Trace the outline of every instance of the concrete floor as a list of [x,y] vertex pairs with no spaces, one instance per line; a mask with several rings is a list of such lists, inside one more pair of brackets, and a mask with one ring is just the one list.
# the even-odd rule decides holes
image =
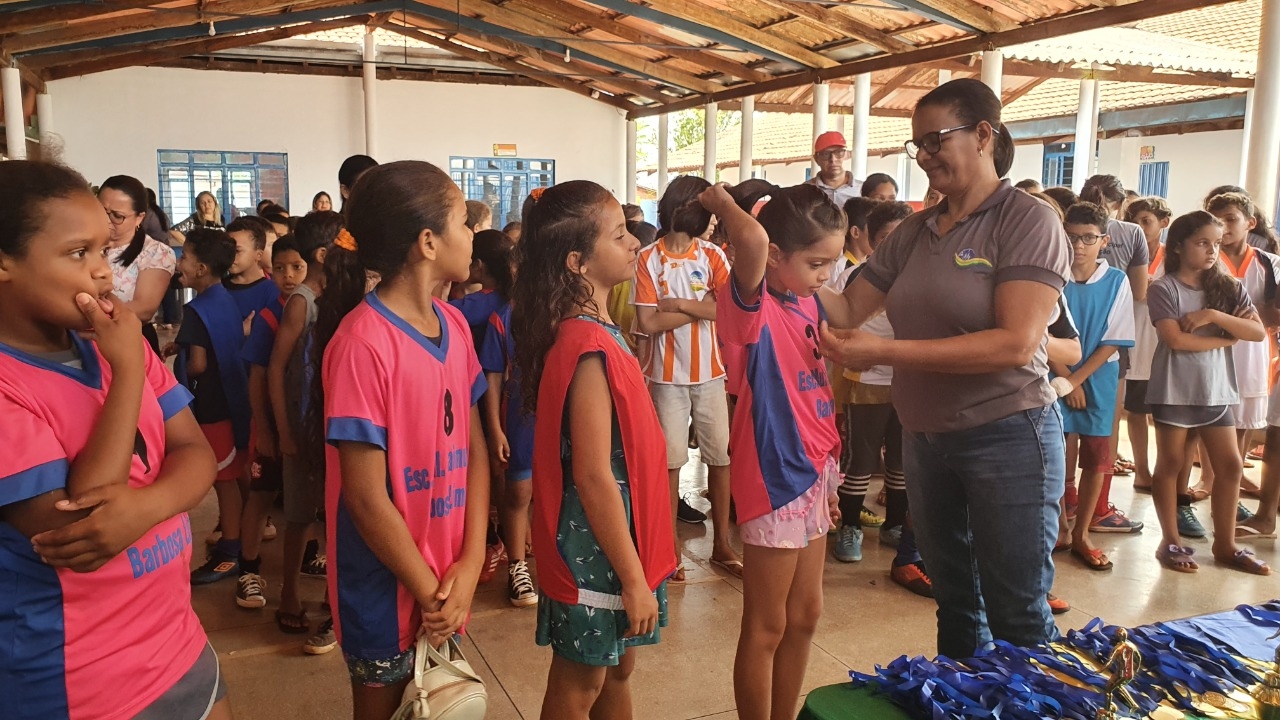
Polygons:
[[[679,525],[689,583],[670,586],[670,623],[659,646],[641,649],[634,684],[637,717],[648,720],[727,719],[736,717],[732,688],[732,665],[742,604],[741,582],[710,566],[710,527]],[[340,651],[317,657],[302,654],[300,637],[281,634],[272,621],[279,594],[279,540],[264,545],[264,573],[270,585],[268,608],[248,611],[235,605],[233,581],[194,589],[194,605],[220,658],[237,720],[336,720],[350,718],[350,683]],[[1114,572],[1093,573],[1068,557],[1060,561],[1055,592],[1070,601],[1074,609],[1058,618],[1060,629],[1079,628],[1097,615],[1114,624],[1134,625],[1200,614],[1280,596],[1275,576],[1263,579],[1213,566],[1207,540],[1191,541],[1205,560],[1196,576],[1162,570],[1152,555],[1160,541],[1150,495],[1133,493],[1128,478],[1117,478],[1112,502],[1149,526],[1141,535],[1093,535],[1116,564]],[[825,610],[810,660],[805,689],[847,681],[849,668],[868,670],[904,654],[933,656],[935,635],[934,604],[890,583],[887,572],[894,552],[878,544],[877,530],[867,530],[862,563],[847,565],[827,559],[825,583]],[[465,653],[489,686],[489,720],[538,718],[551,651],[534,645],[536,610],[511,608],[505,600],[505,566],[494,581],[478,588]],[[192,514],[196,537],[202,537],[216,522],[216,503],[211,495]],[[302,591],[314,624],[318,624],[324,582],[304,578]],[[682,485],[689,490],[706,485],[701,464],[689,463]],[[1251,544],[1263,559],[1280,569],[1275,541]],[[1208,502],[1200,504],[1200,519],[1208,526]]]

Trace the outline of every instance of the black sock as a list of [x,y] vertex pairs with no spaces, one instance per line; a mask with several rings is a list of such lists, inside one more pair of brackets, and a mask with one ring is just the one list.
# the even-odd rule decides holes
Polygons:
[[239,559],[241,575],[252,573],[253,574],[260,574],[261,560],[260,556],[251,560],[246,558],[241,554]]
[[492,546],[499,544],[500,540],[498,531],[498,527],[496,523],[492,521],[488,523],[486,542],[487,545]]
[[886,488],[886,510],[884,527],[889,528],[900,527],[904,525],[908,510],[908,502],[906,490],[900,489]]
[[839,493],[839,507],[841,515],[841,523],[846,526],[861,527],[860,513],[865,499],[865,494],[849,494]]
[[1190,494],[1189,494],[1178,493],[1177,498],[1177,507],[1189,507],[1194,503]]
[[304,567],[316,559],[318,555],[318,542],[315,540],[311,540],[307,542],[302,563]]

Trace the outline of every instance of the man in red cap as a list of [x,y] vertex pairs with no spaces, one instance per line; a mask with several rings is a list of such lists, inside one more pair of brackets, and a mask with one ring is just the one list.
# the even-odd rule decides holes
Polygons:
[[830,131],[820,134],[815,142],[814,159],[819,167],[819,174],[808,181],[825,191],[841,208],[847,200],[860,195],[861,182],[854,179],[851,172],[844,170],[844,163],[849,155],[845,138],[839,131]]

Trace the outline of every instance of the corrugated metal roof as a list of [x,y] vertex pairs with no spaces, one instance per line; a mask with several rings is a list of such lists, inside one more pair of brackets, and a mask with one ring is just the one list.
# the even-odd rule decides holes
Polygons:
[[1191,72],[1208,72],[1252,75],[1256,68],[1256,54],[1210,44],[1196,40],[1126,27],[1108,27],[1086,32],[1061,36],[1003,48],[1006,57],[1023,60],[1075,64],[1130,65]]
[[[300,35],[285,41],[281,41],[282,44],[294,44],[298,41],[305,41],[363,45],[366,32],[364,27],[359,25]],[[427,43],[379,27],[374,32],[378,46],[398,48],[404,47],[422,49],[436,47]]]
[[1256,54],[1258,47],[1262,0],[1244,0],[1237,2],[1153,18],[1136,24],[1136,28],[1164,35],[1189,39],[1243,52]]

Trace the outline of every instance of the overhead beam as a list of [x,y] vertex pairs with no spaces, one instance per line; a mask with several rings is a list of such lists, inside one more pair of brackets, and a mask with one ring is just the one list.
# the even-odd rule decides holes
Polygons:
[[[660,82],[701,93],[714,92],[725,87],[681,71],[666,67],[610,46],[578,40],[559,39],[555,41],[541,40],[548,37],[563,38],[566,34],[563,30],[515,11],[478,0],[423,0],[404,4],[407,12],[418,12],[440,21],[475,27],[477,22],[484,27],[479,31],[500,35],[517,35],[522,43],[554,52],[565,53],[565,48],[584,54],[584,60]],[[458,8],[469,15],[457,15]]]
[[997,16],[987,7],[970,0],[893,0],[894,3],[926,18],[938,21],[969,33],[993,33],[1011,29],[1017,27],[1016,23]]
[[1126,5],[1089,9],[1028,24],[1012,30],[942,42],[900,54],[888,54],[846,62],[831,68],[797,72],[766,82],[725,89],[712,95],[683,99],[658,110],[644,108],[631,111],[634,118],[697,107],[709,101],[735,100],[748,95],[759,95],[824,80],[832,80],[862,73],[903,67],[915,64],[932,63],[981,51],[990,46],[999,47],[1035,41],[1060,35],[1138,21],[1191,9],[1224,4],[1235,0],[1141,0]]
[[[156,63],[157,67],[270,74],[348,77],[362,77],[362,65],[359,61],[349,65],[336,65],[298,62],[270,61],[248,58],[242,60],[225,57],[208,59],[184,58]],[[376,77],[380,80],[401,80],[510,86],[541,86],[537,82],[514,75],[433,69],[417,69],[392,66],[378,66]]]
[[841,32],[850,37],[869,44],[886,52],[902,52],[914,49],[913,45],[889,35],[871,25],[862,22],[834,8],[828,8],[812,2],[804,2],[793,0],[756,0],[762,4],[792,13],[797,16],[811,20],[819,24]]
[[[207,34],[209,21],[215,22],[215,31],[235,33],[292,23],[331,19],[343,15],[362,14],[397,9],[398,3],[389,1],[353,5],[351,0],[320,0],[313,2],[298,2],[294,0],[223,0],[206,3],[203,12],[195,9],[130,14],[125,16],[75,24],[63,29],[3,38],[0,49],[16,54],[53,51],[68,52],[76,50],[170,40]],[[349,6],[350,12],[341,12],[343,6]],[[289,9],[287,16],[276,12]],[[334,9],[326,15],[324,9]]]
[[1034,78],[1023,85],[1003,94],[1002,101],[1002,106],[1006,107],[1027,94],[1046,81],[1048,78]]
[[650,5],[643,5],[624,0],[584,0],[594,5],[625,15],[631,16],[651,22],[664,27],[668,27],[730,47],[737,48],[779,62],[792,63],[791,59],[766,46],[759,45],[749,39],[720,29],[683,15],[670,13],[665,9]]
[[479,52],[452,40],[438,37],[416,29],[395,24],[390,24],[388,29],[478,62],[484,62],[510,71],[545,85],[573,92],[628,111],[634,105],[628,101],[597,91],[593,98],[593,88],[588,84],[584,84],[564,78],[542,74],[535,75],[530,73],[534,69],[493,52]]
[[595,10],[568,3],[543,0],[511,0],[506,7],[522,8],[569,25],[584,25],[633,43],[663,45],[660,52],[684,58],[725,75],[753,82],[761,82],[771,79],[771,75],[754,70],[744,64],[723,58],[711,52],[714,48],[672,47],[681,43],[671,38],[639,30]]
[[366,23],[370,18],[367,14],[329,21],[292,26],[269,31],[186,41],[160,48],[130,51],[81,62],[70,62],[48,68],[45,72],[51,80],[80,76],[129,67],[150,65],[164,61],[195,55],[203,55],[287,38],[314,32],[320,32]]
[[914,66],[901,69],[896,73],[888,78],[881,86],[872,92],[870,99],[870,104],[873,110],[881,102],[919,73],[920,68]]
[[[1121,65],[1093,69],[1072,67],[1066,64],[1037,61],[1013,60],[1006,58],[1004,62],[1005,75],[1013,76],[1064,79],[1094,79],[1114,82],[1233,87],[1247,89],[1254,86],[1254,78],[1234,76],[1228,73],[1188,72],[1163,72],[1147,66]],[[975,72],[975,68],[953,61],[944,61],[932,65],[939,68],[956,70],[969,73]]]
[[156,4],[160,0],[108,0],[96,2],[78,2],[18,11],[14,11],[6,15],[1,31],[6,35],[53,29],[74,21],[88,18],[103,14],[147,7]]
[[[754,106],[756,112],[784,113],[793,114],[807,114],[812,112],[812,104],[762,103],[757,101]],[[910,110],[872,108],[871,115],[875,117],[908,118],[912,115]],[[843,105],[829,105],[829,115],[854,115],[854,107]],[[719,109],[723,111],[741,110],[741,101],[735,100],[718,104]]]
[[794,42],[754,27],[727,13],[714,9],[695,0],[648,0],[650,6],[666,13],[688,18],[704,26],[730,34],[772,51],[806,67],[815,68],[828,68],[836,66],[837,62]]

